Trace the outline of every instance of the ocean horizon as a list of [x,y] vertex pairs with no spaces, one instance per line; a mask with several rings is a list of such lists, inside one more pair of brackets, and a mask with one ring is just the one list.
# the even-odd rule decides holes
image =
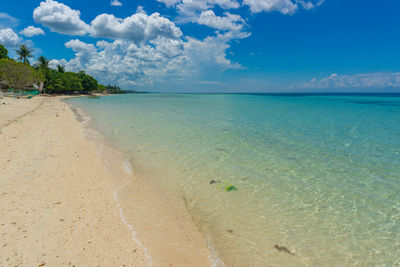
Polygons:
[[[146,93],[107,96],[98,98],[72,98],[65,100],[91,118],[91,126],[100,132],[115,147],[124,152],[129,160],[135,175],[158,184],[167,191],[185,201],[187,209],[198,227],[209,243],[210,250],[228,266],[325,265],[400,265],[398,252],[400,248],[400,175],[400,94],[392,93],[326,93],[295,93],[179,94]],[[215,259],[216,266],[223,265]]]

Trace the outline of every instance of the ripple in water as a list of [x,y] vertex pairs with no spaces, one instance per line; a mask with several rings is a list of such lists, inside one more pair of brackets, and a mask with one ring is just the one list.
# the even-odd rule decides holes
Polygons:
[[[135,174],[154,180],[184,199],[193,218],[228,266],[325,265],[400,265],[400,108],[397,97],[317,95],[282,96],[260,95],[178,95],[136,94],[130,95],[104,97],[96,100],[83,98],[67,100],[93,118],[97,128],[117,146],[127,152],[132,159]],[[237,190],[224,190],[232,184]]]

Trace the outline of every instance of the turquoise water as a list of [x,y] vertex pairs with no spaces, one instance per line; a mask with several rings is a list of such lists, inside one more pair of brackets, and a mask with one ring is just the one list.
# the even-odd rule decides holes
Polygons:
[[[138,175],[158,182],[168,190],[185,199],[189,211],[197,224],[227,266],[326,265],[384,265],[391,266],[400,264],[400,97],[355,95],[267,95],[131,94],[109,96],[98,99],[82,98],[69,99],[68,102],[80,108],[93,119],[93,124],[116,146],[128,154]],[[225,191],[227,185],[233,185],[239,190]],[[287,248],[291,253],[276,249],[275,245]]]

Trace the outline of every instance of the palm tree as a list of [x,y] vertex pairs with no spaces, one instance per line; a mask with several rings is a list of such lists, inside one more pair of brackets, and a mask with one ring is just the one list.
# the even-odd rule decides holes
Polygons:
[[61,65],[57,65],[57,68],[58,72],[63,73],[65,72],[65,67]]
[[18,61],[19,60],[20,60],[24,63],[30,64],[28,58],[33,57],[32,53],[33,51],[33,49],[31,49],[26,45],[24,44],[20,46],[18,50],[16,50],[17,55],[19,55]]
[[44,70],[48,69],[49,65],[49,60],[44,57],[45,56],[40,56],[38,59],[38,64],[37,64],[39,68]]

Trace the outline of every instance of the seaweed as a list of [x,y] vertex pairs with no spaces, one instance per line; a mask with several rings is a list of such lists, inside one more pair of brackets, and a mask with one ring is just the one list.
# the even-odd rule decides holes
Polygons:
[[296,255],[293,253],[287,248],[283,246],[276,245],[273,247],[279,251],[287,253],[291,255]]
[[229,185],[225,187],[224,190],[228,192],[230,191],[234,191],[238,190],[237,187],[236,187],[233,185]]

